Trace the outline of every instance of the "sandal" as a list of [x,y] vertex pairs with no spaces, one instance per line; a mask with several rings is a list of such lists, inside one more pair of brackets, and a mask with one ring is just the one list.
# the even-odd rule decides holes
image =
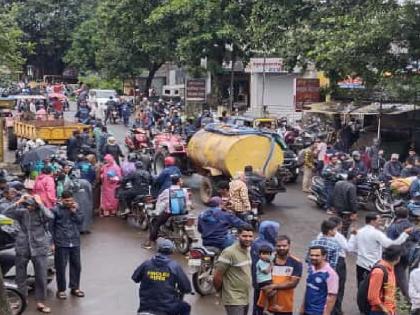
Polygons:
[[85,297],[85,296],[84,292],[78,289],[72,289],[71,291],[71,295],[81,298]]
[[63,291],[59,292],[57,292],[56,295],[57,298],[63,300],[67,298],[67,296],[65,292]]
[[51,309],[45,305],[43,304],[38,304],[37,306],[37,310],[42,313],[51,313]]

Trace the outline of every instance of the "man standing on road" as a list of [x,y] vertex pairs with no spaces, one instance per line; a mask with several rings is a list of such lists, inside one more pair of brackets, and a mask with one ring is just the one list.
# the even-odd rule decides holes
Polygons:
[[309,266],[306,289],[304,299],[300,311],[300,315],[331,315],[335,303],[338,290],[338,275],[326,260],[327,252],[323,246],[314,246],[309,249],[309,254],[311,265]]
[[[269,286],[269,289],[276,291],[275,304],[281,308],[282,312],[274,312],[274,315],[292,315],[294,307],[294,292],[299,282],[302,275],[302,262],[297,258],[290,254],[290,247],[291,241],[289,237],[285,235],[282,235],[277,238],[276,245],[276,253],[273,266],[272,277],[273,284]],[[262,293],[258,301],[258,306],[263,309],[265,302],[265,297]],[[272,311],[269,307],[268,311]]]
[[160,314],[175,315],[189,315],[191,310],[190,305],[182,300],[182,296],[192,292],[190,281],[180,265],[169,257],[174,252],[174,245],[172,241],[165,239],[159,239],[157,243],[158,253],[152,258],[142,263],[134,272],[131,279],[136,283],[140,283],[139,295],[140,301],[138,312],[148,312]]
[[[341,248],[339,244],[334,237],[337,232],[337,224],[329,220],[324,220],[321,225],[321,231],[322,235],[310,243],[310,248],[316,246],[321,246],[325,249],[326,253],[326,260],[332,268],[336,269],[338,263],[339,255]],[[308,263],[310,261],[310,257],[308,255],[307,259]]]
[[214,283],[216,290],[221,290],[221,298],[227,315],[246,315],[248,314],[251,283],[251,259],[249,251],[253,238],[253,231],[250,227],[239,230],[238,237],[239,241],[226,249],[221,253],[215,266]]
[[24,195],[15,203],[5,210],[4,215],[8,216],[16,220],[20,224],[20,229],[16,239],[16,244],[15,248],[16,252],[16,282],[19,289],[26,298],[28,296],[27,279],[27,266],[30,259],[33,263],[35,274],[35,298],[38,311],[44,313],[51,313],[51,309],[43,303],[47,296],[47,281],[48,259],[47,257],[50,245],[50,240],[47,231],[47,224],[54,216],[52,212],[44,206],[41,199],[38,195],[32,196],[28,195]]
[[302,187],[302,191],[309,194],[312,183],[312,179],[316,165],[316,156],[317,158],[316,150],[316,146],[314,143],[313,145],[303,150],[303,172]]
[[373,265],[381,259],[383,248],[387,248],[393,245],[402,245],[408,238],[413,229],[414,228],[408,228],[403,231],[397,239],[392,240],[385,235],[379,228],[381,224],[381,219],[379,215],[375,213],[371,213],[366,215],[365,221],[366,225],[358,231],[353,231],[353,235],[350,237],[349,244],[349,251],[357,253],[356,270],[358,286],[359,284],[369,273]]
[[54,219],[52,225],[52,231],[55,248],[55,263],[57,286],[57,293],[56,295],[58,299],[66,299],[66,267],[69,262],[70,280],[69,286],[71,290],[71,295],[78,297],[84,297],[84,293],[80,289],[80,275],[81,271],[80,248],[80,228],[83,222],[83,215],[75,201],[70,191],[64,191],[61,198],[61,202],[52,210],[54,214]]
[[336,211],[338,216],[343,219],[342,226],[342,234],[346,237],[348,236],[348,232],[351,224],[356,218],[357,212],[357,189],[355,184],[357,179],[356,174],[352,171],[350,171],[347,176],[347,180],[341,180],[336,183],[333,192],[333,206]]
[[370,274],[368,293],[367,299],[371,308],[370,314],[375,315],[382,315],[395,314],[396,310],[396,282],[394,270],[394,266],[399,262],[401,254],[401,246],[393,245],[384,250],[381,260],[376,265],[382,267],[377,267],[372,270]]

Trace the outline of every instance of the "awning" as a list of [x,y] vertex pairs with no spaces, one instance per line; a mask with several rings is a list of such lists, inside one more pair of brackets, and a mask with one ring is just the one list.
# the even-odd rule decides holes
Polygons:
[[[331,103],[316,103],[309,105],[305,105],[305,107],[310,108],[303,111],[306,113],[335,114],[362,115],[378,115],[380,111],[380,104],[376,102],[368,105],[360,106],[355,106],[354,104],[348,103],[347,104],[330,102]],[[396,104],[386,103],[382,105],[382,114],[393,115],[401,114],[407,112],[415,110],[420,110],[420,106],[416,108],[413,104]]]

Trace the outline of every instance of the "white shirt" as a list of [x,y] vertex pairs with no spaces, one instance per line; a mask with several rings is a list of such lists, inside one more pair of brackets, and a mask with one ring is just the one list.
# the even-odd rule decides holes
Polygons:
[[410,300],[412,304],[412,310],[420,309],[420,268],[416,268],[410,273],[409,284],[409,294]]
[[348,243],[349,251],[357,253],[357,259],[356,264],[361,267],[365,269],[370,270],[375,263],[381,259],[382,253],[382,247],[386,248],[392,245],[400,245],[404,243],[410,235],[404,232],[395,240],[390,240],[384,233],[373,226],[368,224],[362,228],[358,231],[356,235],[352,235]]

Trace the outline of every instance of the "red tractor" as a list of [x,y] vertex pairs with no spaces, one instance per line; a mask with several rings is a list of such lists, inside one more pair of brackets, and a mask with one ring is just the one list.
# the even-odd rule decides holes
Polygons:
[[151,143],[148,136],[146,131],[144,129],[140,128],[132,128],[134,129],[130,129],[125,138],[125,143],[129,151],[129,152],[140,151],[138,152],[150,151],[151,145]]
[[176,166],[178,166],[182,174],[190,174],[190,169],[186,149],[186,143],[184,139],[179,135],[168,133],[162,133],[156,135],[153,140],[154,144],[154,168],[155,174],[160,174],[164,167],[164,161],[166,157],[171,156],[176,159]]

